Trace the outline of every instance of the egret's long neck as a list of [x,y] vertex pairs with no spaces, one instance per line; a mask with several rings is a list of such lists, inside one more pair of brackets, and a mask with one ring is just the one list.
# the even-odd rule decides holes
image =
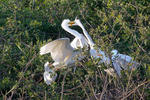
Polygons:
[[67,26],[62,26],[63,29],[76,37],[80,37],[80,33],[79,33],[76,31],[72,29]]
[[87,39],[90,46],[91,47],[93,47],[95,45],[92,39],[88,33],[85,29],[83,25],[81,26],[79,27],[81,27],[83,32]]

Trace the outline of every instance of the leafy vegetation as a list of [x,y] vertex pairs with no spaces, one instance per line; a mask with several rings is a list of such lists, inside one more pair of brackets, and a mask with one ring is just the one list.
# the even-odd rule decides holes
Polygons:
[[[133,100],[150,100],[150,0],[0,0],[0,99],[10,99],[17,100],[15,99],[48,100],[55,100],[59,99],[64,100],[82,100],[87,99],[116,100]],[[99,65],[96,61],[88,56],[81,62],[77,62],[76,67],[77,67],[75,73],[73,73],[73,68],[63,69],[57,72],[59,74],[57,80],[52,85],[48,86],[44,83],[43,78],[44,67],[43,66],[46,61],[52,62],[50,55],[40,56],[39,53],[39,49],[44,43],[58,38],[65,37],[74,38],[60,27],[63,19],[67,19],[74,20],[77,15],[80,18],[87,30],[94,40],[96,44],[109,54],[112,49],[116,49],[120,52],[131,56],[142,65],[134,71],[129,72],[127,71],[122,71],[122,78],[107,75],[104,71],[104,69],[113,67],[111,66]],[[77,31],[82,32],[78,27]]]

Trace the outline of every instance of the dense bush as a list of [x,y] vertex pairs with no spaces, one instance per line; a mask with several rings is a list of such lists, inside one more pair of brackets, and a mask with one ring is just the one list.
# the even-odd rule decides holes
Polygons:
[[[97,96],[97,99],[108,100],[115,100],[124,99],[128,100],[132,99],[139,100],[150,100],[150,0],[78,0],[0,0],[0,99],[26,99],[24,100],[33,99],[37,100],[42,99],[50,99],[54,100],[58,99],[69,100],[78,100],[91,99]],[[136,70],[132,72],[122,71],[122,77],[120,78],[107,75],[103,70],[113,66],[98,65],[98,62],[87,56],[82,62],[78,62],[76,71],[73,73],[72,68],[63,69],[57,72],[59,75],[56,81],[52,85],[48,86],[44,83],[43,78],[44,67],[43,66],[46,61],[52,62],[50,55],[40,56],[39,53],[39,48],[46,42],[62,37],[67,37],[74,38],[60,27],[63,19],[68,18],[73,21],[76,16],[78,16],[97,45],[103,50],[109,54],[112,49],[116,49],[120,52],[132,56],[137,61],[141,63],[141,66]],[[80,32],[83,32],[78,28],[76,29]]]

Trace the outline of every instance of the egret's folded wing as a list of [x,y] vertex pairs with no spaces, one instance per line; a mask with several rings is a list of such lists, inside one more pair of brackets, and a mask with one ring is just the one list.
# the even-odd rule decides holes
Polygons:
[[40,55],[42,55],[53,52],[59,45],[65,44],[71,41],[70,40],[69,38],[61,38],[56,40],[55,40],[45,45],[40,48]]

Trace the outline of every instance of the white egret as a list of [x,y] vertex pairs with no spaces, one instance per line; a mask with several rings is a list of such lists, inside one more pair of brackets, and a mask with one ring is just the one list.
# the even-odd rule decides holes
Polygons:
[[70,44],[70,39],[68,38],[61,38],[53,41],[47,44],[40,48],[40,53],[41,55],[49,53],[51,53],[52,58],[55,62],[51,65],[56,66],[58,65],[59,67],[59,64],[63,64],[68,65],[69,63],[73,63],[74,61],[73,62],[72,57],[76,55],[78,53],[73,51],[73,50],[77,49],[79,47],[83,48],[84,46],[88,46],[88,44],[86,38],[81,34],[74,30],[69,28],[69,26],[71,26],[76,23],[70,21],[69,19],[65,19],[65,21],[64,19],[61,25],[63,29],[75,36],[75,38]]
[[114,67],[114,68],[119,76],[121,76],[121,71],[122,69],[125,70],[129,69],[130,70],[137,68],[140,64],[135,61],[133,61],[132,57],[129,56],[124,54],[119,54],[117,50],[113,50],[111,51],[112,55],[112,59],[111,57],[112,61],[112,63]]
[[[84,46],[88,46],[88,44],[86,38],[81,34],[74,30],[69,28],[69,26],[73,26],[71,25],[75,23],[72,23],[69,19],[65,19],[62,23],[61,25],[63,29],[75,36],[75,38],[70,44],[70,39],[68,38],[61,38],[53,41],[45,45],[40,48],[40,55],[44,55],[45,54],[50,53],[52,58],[54,61],[54,63],[52,65],[55,67],[65,66],[71,64],[75,62],[75,60],[73,59],[76,55],[80,53],[79,51],[75,52],[73,51],[79,47],[83,48]],[[44,79],[47,84],[50,84],[52,82],[53,78],[55,78],[58,76],[51,78],[50,73],[51,71],[51,73],[55,72],[51,69],[48,69],[49,64],[46,63],[45,66]],[[82,58],[82,56],[80,59],[81,54],[79,57],[79,60],[83,59]]]
[[79,19],[76,18],[74,22],[77,23],[74,25],[77,25],[81,27],[83,32],[86,37],[88,41],[88,43],[90,46],[90,53],[92,57],[97,59],[100,58],[101,59],[100,63],[110,64],[110,59],[107,57],[106,56],[104,52],[105,51],[100,50],[100,48],[95,48],[96,44],[95,44],[86,30],[82,24]]

